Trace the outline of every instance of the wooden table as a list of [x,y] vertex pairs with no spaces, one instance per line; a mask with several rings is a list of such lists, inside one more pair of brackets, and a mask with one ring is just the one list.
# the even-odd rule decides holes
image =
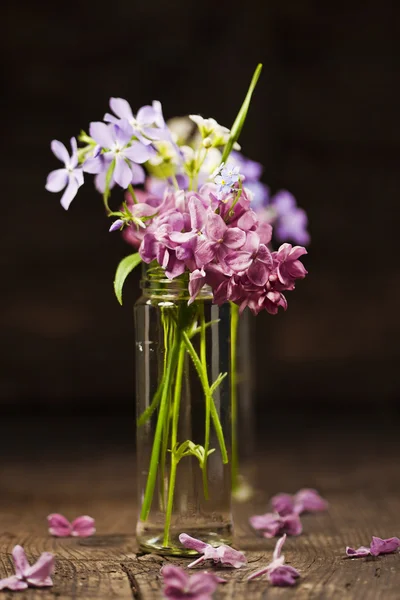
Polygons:
[[[353,560],[344,558],[346,545],[368,544],[372,535],[387,537],[400,534],[400,471],[398,434],[396,430],[373,424],[369,429],[355,428],[344,431],[329,424],[323,428],[301,422],[296,432],[275,423],[275,430],[264,436],[262,450],[245,469],[248,479],[254,483],[255,493],[251,501],[235,504],[236,546],[247,553],[248,566],[238,570],[216,569],[216,573],[229,579],[229,584],[219,586],[214,598],[264,598],[392,600],[400,599],[400,554]],[[29,590],[19,595],[27,599],[92,599],[101,600],[141,598],[151,600],[162,597],[159,570],[167,560],[153,555],[138,556],[134,532],[136,519],[133,430],[128,419],[111,419],[97,420],[72,418],[49,421],[41,417],[22,424],[19,419],[1,422],[2,463],[0,485],[0,577],[12,575],[11,549],[18,543],[24,546],[30,559],[36,559],[43,550],[54,552],[56,560],[54,587],[47,590]],[[329,513],[304,516],[304,534],[297,538],[289,538],[285,547],[286,560],[302,573],[296,588],[272,588],[264,578],[247,583],[249,573],[269,562],[274,541],[258,538],[248,525],[248,516],[266,511],[268,498],[279,490],[292,492],[303,486],[315,486],[330,502]],[[71,518],[83,514],[95,516],[98,534],[88,539],[55,539],[47,534],[46,515],[51,512],[60,512]],[[15,592],[0,592],[0,598],[15,598]],[[185,560],[167,559],[174,564],[188,564]]]

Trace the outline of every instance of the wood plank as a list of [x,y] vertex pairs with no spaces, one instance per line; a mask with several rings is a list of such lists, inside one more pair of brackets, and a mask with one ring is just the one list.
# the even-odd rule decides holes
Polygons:
[[[345,558],[345,545],[368,545],[372,535],[390,537],[400,531],[400,482],[398,478],[398,441],[385,430],[377,428],[373,437],[366,430],[354,437],[342,428],[339,445],[336,435],[320,429],[310,430],[302,426],[297,434],[278,446],[273,435],[264,441],[264,448],[246,471],[247,478],[254,487],[254,495],[248,503],[235,503],[236,546],[245,552],[249,561],[247,566],[238,570],[206,566],[229,580],[228,584],[219,586],[215,598],[225,599],[247,597],[257,600],[267,596],[273,600],[284,598],[338,600],[398,600],[400,585],[399,555],[350,560]],[[24,453],[3,465],[0,483],[0,577],[12,574],[11,550],[17,542],[24,546],[30,559],[35,559],[45,550],[53,552],[57,560],[52,590],[28,590],[23,597],[30,599],[81,599],[140,598],[149,600],[161,598],[162,584],[160,570],[163,564],[170,563],[185,566],[189,560],[170,558],[166,559],[152,555],[138,556],[134,531],[136,518],[133,453],[109,450],[84,457],[72,454],[63,460],[55,460],[53,456],[40,462]],[[264,577],[248,583],[247,576],[270,561],[275,541],[257,537],[248,523],[249,515],[266,512],[270,495],[280,491],[293,492],[304,485],[317,487],[330,502],[329,512],[303,516],[304,533],[296,538],[288,538],[285,547],[286,562],[300,570],[301,576],[296,590],[272,588]],[[70,518],[85,513],[95,516],[98,533],[89,539],[56,539],[47,535],[46,514],[55,511],[63,512]],[[2,598],[16,597],[6,592]]]

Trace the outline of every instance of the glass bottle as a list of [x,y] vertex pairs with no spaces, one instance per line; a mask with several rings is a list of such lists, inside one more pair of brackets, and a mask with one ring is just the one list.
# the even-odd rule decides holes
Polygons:
[[231,492],[231,422],[229,366],[230,362],[230,304],[219,307],[213,304],[211,291],[206,285],[192,304],[188,304],[188,279],[186,273],[173,280],[167,279],[161,267],[147,267],[141,284],[143,294],[134,307],[136,347],[137,462],[138,466],[139,515],[137,526],[137,536],[141,550],[160,554],[191,555],[196,553],[183,547],[179,541],[179,533],[185,533],[211,544],[231,543],[232,533]]

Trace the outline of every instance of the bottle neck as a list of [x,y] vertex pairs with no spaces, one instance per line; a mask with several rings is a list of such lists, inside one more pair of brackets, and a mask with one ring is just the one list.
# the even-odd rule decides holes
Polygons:
[[[140,286],[142,290],[143,296],[150,298],[158,297],[159,298],[167,298],[173,300],[189,300],[190,296],[188,288],[189,282],[189,273],[186,271],[181,275],[171,280],[166,277],[164,269],[158,265],[155,266],[142,263],[142,276]],[[212,292],[209,286],[205,285],[197,296],[197,299],[212,299]]]

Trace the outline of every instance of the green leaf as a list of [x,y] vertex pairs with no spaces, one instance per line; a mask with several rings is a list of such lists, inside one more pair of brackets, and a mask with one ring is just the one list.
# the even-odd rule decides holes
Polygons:
[[135,267],[140,264],[141,260],[139,253],[136,253],[129,255],[122,259],[117,268],[114,283],[114,288],[115,294],[120,304],[122,305],[122,291],[124,283],[126,278]]
[[252,78],[247,94],[244,101],[231,129],[231,133],[228,141],[225,147],[222,157],[221,162],[226,162],[232,150],[234,143],[238,140],[246,118],[252,96],[262,70],[262,64],[260,63],[257,67]]

